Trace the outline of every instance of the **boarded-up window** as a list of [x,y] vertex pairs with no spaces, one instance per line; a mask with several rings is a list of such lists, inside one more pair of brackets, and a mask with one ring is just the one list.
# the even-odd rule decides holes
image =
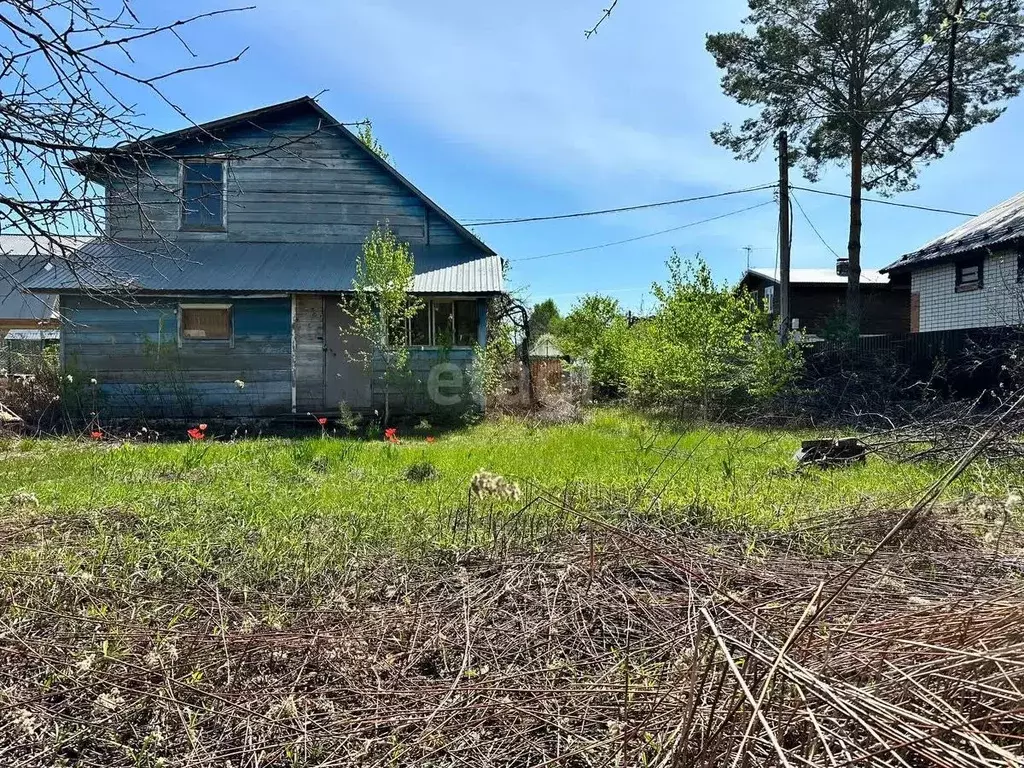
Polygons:
[[182,229],[191,230],[224,230],[223,208],[224,188],[224,166],[222,162],[197,161],[185,161],[182,167],[182,212],[181,217]]
[[983,280],[984,276],[983,271],[984,263],[983,259],[973,259],[968,261],[958,262],[956,265],[956,270],[955,291],[960,292],[978,290],[983,287]]
[[181,311],[181,327],[182,337],[186,339],[213,340],[226,340],[231,338],[231,307],[188,307],[182,306]]

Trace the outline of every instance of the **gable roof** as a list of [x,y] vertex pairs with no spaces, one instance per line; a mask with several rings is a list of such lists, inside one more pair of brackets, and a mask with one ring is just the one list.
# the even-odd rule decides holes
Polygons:
[[[820,285],[847,284],[848,278],[839,274],[834,269],[792,269],[790,273],[790,283],[795,284]],[[780,281],[778,269],[773,267],[764,267],[760,268],[749,268],[744,274],[744,280],[749,276],[755,276],[776,283]],[[862,269],[860,279],[861,284],[876,284],[889,285],[888,276],[883,275],[880,270]]]
[[[83,291],[126,291],[160,293],[200,292],[223,293],[339,293],[352,290],[361,244],[194,241],[162,242],[98,241],[80,249],[74,270],[59,264],[26,280],[27,287],[35,293],[69,293]],[[482,254],[467,246],[437,246],[411,245],[415,272],[411,292],[423,294],[495,295],[504,292],[501,257]]]
[[899,272],[970,252],[986,249],[1024,239],[1024,192],[1005,201],[937,238],[916,251],[903,256],[900,260],[884,268],[882,272]]
[[[312,97],[304,96],[296,99],[256,109],[243,113],[196,125],[128,144],[111,148],[108,155],[121,156],[150,152],[164,153],[172,149],[176,143],[198,137],[214,137],[220,131],[297,109],[308,109],[324,121],[325,126],[336,129],[353,142],[364,155],[415,196],[430,210],[451,226],[470,243],[491,256],[497,253],[451,216],[389,163],[368,147],[350,130],[328,112]],[[102,157],[96,153],[73,158],[68,165],[88,177],[93,178],[93,169]]]

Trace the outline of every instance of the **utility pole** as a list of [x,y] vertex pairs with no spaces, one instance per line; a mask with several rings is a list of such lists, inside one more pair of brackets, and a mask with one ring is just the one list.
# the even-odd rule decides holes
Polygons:
[[780,296],[780,339],[785,339],[789,333],[790,313],[790,280],[791,258],[790,205],[788,148],[788,133],[784,130],[779,133],[778,141],[779,157],[779,230],[780,238],[779,251],[780,255],[779,272]]
[[746,268],[749,272],[751,265],[751,255],[753,248],[753,247],[749,245],[742,248],[746,253]]

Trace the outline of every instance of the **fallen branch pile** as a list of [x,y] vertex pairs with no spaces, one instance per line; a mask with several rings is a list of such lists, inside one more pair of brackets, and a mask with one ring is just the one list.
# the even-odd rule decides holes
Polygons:
[[[1024,765],[1024,562],[1005,535],[997,553],[961,524],[924,516],[862,569],[822,615],[817,610],[900,515],[879,513],[841,521],[834,527],[848,556],[821,551],[837,543],[810,530],[762,539],[716,533],[605,529],[498,562],[482,557],[414,564],[383,561],[340,574],[336,583],[289,595],[259,594],[138,575],[125,581],[111,573],[3,573],[0,610],[0,764],[7,766],[285,766],[338,765],[957,766]],[[6,554],[49,531],[0,535]]]

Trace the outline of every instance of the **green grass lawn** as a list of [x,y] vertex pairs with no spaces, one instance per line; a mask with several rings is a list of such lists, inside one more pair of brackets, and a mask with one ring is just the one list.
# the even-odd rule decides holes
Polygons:
[[[38,546],[17,548],[6,556],[59,562],[67,570],[125,569],[137,574],[212,574],[227,583],[257,584],[313,578],[356,554],[386,551],[404,554],[471,546],[519,545],[554,530],[581,524],[580,515],[615,518],[626,513],[679,521],[738,527],[784,528],[806,516],[834,509],[908,504],[941,473],[943,467],[889,464],[878,458],[844,470],[795,472],[792,456],[804,434],[718,427],[681,429],[620,411],[597,410],[584,425],[534,427],[513,421],[483,424],[426,441],[427,433],[402,435],[402,444],[335,438],[226,440],[214,437],[203,442],[130,443],[11,439],[0,443],[0,539],[36,535]],[[470,478],[481,468],[498,473],[521,486],[521,499],[469,499]],[[1009,474],[976,468],[948,491],[953,496],[978,490],[993,496],[1006,493]],[[408,468],[424,461],[433,466],[437,476],[420,482],[408,479]]]

